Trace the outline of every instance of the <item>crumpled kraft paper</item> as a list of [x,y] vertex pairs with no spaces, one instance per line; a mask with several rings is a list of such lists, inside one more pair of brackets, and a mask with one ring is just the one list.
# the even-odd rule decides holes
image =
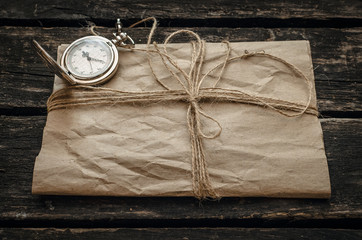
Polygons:
[[[191,170],[191,160],[190,141],[186,118],[187,102],[160,102],[149,104],[127,104],[84,106],[57,110],[49,112],[44,132],[42,147],[35,163],[32,190],[33,194],[119,196],[193,196]],[[259,197],[326,198],[330,197],[330,182],[320,123],[316,116],[308,114],[297,117],[286,117],[268,108],[254,105],[222,102],[206,102],[200,104],[203,110],[218,121],[222,127],[222,134],[214,139],[203,139],[211,185],[221,197]],[[255,95],[285,100],[304,104],[308,97],[307,86],[301,78],[294,75],[288,67],[272,59],[260,57],[252,57],[245,60],[236,61],[228,64],[217,87],[241,90]],[[104,87],[128,91],[164,90],[154,79],[150,71],[145,53],[120,50],[120,66],[116,74]],[[245,51],[263,51],[281,58],[296,66],[314,83],[313,69],[309,45],[309,41],[281,41],[279,42],[245,42],[231,43],[231,57],[241,54]],[[226,48],[224,43],[206,43],[206,59],[201,73],[204,73],[225,58]],[[190,43],[168,45],[168,52],[176,59],[176,63],[187,71],[190,61],[191,50]],[[175,90],[182,88],[171,76],[157,56],[152,56],[152,63],[157,76]],[[202,122],[204,131],[212,133],[217,130],[215,124],[205,119]],[[217,79],[219,71],[215,71],[205,81],[202,87],[210,87]],[[67,86],[64,81],[55,77],[54,91]],[[311,106],[316,107],[316,97],[314,88]],[[66,46],[59,47],[58,56],[64,51]],[[140,49],[146,45],[138,45]]]

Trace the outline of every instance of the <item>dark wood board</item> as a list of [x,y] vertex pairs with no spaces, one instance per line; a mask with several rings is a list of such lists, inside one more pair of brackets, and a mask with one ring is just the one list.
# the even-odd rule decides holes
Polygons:
[[[320,239],[362,239],[362,96],[362,0],[283,1],[209,0],[192,1],[138,0],[106,0],[102,1],[88,0],[69,1],[63,0],[0,1],[0,217],[0,239],[7,239]],[[54,77],[35,53],[31,46],[31,40],[35,38],[55,57],[57,46],[91,34],[86,25],[94,23],[100,26],[97,30],[111,38],[115,19],[120,18],[126,27],[138,20],[154,15],[160,22],[154,39],[160,44],[171,32],[184,28],[197,32],[208,42],[219,42],[225,39],[231,41],[259,41],[310,40],[319,109],[332,186],[332,196],[330,200],[312,199],[233,198],[224,198],[219,201],[199,201],[193,198],[153,198],[50,196],[30,195],[34,161],[41,147],[42,133],[46,119],[46,101],[51,93]],[[146,42],[150,23],[126,31],[140,44]],[[184,37],[178,37],[175,42],[189,41]]]
[[251,239],[263,239],[267,240],[272,239],[305,239],[332,240],[336,239],[341,240],[345,239],[352,240],[362,238],[362,230],[334,229],[317,229],[287,228],[283,229],[277,228],[118,228],[108,229],[103,228],[77,229],[73,228],[69,229],[39,228],[35,229],[15,228],[0,228],[0,238],[9,240],[17,239],[35,239],[39,240],[44,239],[90,239],[97,240],[130,239],[160,239],[165,240],[170,239],[174,240],[179,239],[185,240],[192,239],[242,239],[246,240]]
[[[277,28],[273,29],[255,28],[190,28],[209,42],[219,42],[225,39],[232,41],[265,41],[298,40],[306,39],[310,41],[316,81],[317,94],[320,111],[328,116],[329,112],[341,112],[362,111],[361,89],[362,61],[362,28],[341,29],[297,28]],[[59,27],[55,28],[25,27],[0,27],[0,40],[3,45],[0,54],[0,78],[2,84],[0,88],[0,108],[9,109],[5,114],[13,114],[11,108],[20,108],[25,111],[16,114],[38,114],[36,108],[41,108],[40,113],[45,115],[45,103],[51,92],[53,81],[53,76],[33,50],[31,46],[31,40],[35,38],[55,57],[57,46],[63,43],[69,43],[82,36],[89,35],[90,31],[86,28]],[[129,34],[139,43],[145,43],[149,30],[148,28],[129,29]],[[156,41],[161,42],[172,32],[180,28],[159,28],[155,37]],[[111,36],[112,28],[101,28],[97,29],[107,36]],[[186,38],[181,37],[176,40],[181,43],[188,40]]]
[[332,188],[332,198],[328,200],[298,199],[244,198],[224,198],[219,201],[210,201],[200,202],[193,198],[151,198],[48,196],[31,195],[31,185],[34,160],[40,149],[42,132],[45,122],[45,116],[1,116],[0,121],[0,146],[1,150],[0,173],[0,226],[7,227],[19,226],[24,227],[113,227],[117,226],[128,227],[189,227],[234,227],[239,226],[278,227],[323,227],[354,228],[358,224],[362,224],[362,190],[360,186],[362,179],[362,164],[360,157],[362,153],[362,119],[321,119],[324,133],[324,139],[330,172]]
[[49,26],[67,25],[71,24],[75,25],[84,24],[86,19],[101,24],[111,26],[117,17],[124,19],[127,24],[132,21],[150,16],[154,16],[161,20],[162,25],[167,26],[221,26],[225,27],[232,26],[262,26],[285,25],[289,26],[304,25],[316,27],[312,24],[323,24],[327,20],[338,26],[358,24],[362,18],[361,14],[362,4],[357,0],[330,1],[326,0],[318,1],[309,0],[305,1],[264,1],[260,0],[248,1],[226,0],[228,1],[208,0],[194,1],[190,0],[176,1],[154,0],[150,1],[134,0],[113,1],[107,0],[101,2],[92,0],[80,1],[53,0],[43,1],[35,0],[25,1],[17,0],[13,1],[4,1],[0,3],[1,14],[4,24],[33,24]]

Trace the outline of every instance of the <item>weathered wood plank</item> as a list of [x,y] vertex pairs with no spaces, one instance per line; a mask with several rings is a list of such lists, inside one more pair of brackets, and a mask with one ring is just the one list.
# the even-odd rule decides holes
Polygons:
[[[183,20],[201,20],[201,23],[207,23],[207,20],[214,19],[214,24],[220,24],[220,19],[229,19],[243,21],[247,19],[254,19],[248,23],[253,25],[259,19],[265,20],[265,18],[270,19],[319,19],[323,20],[338,19],[361,19],[361,2],[357,0],[343,1],[331,1],[325,0],[316,2],[312,0],[295,2],[293,1],[265,1],[259,0],[249,1],[245,1],[230,0],[226,1],[208,0],[196,1],[188,0],[179,2],[175,1],[155,0],[151,1],[133,0],[114,1],[106,0],[100,3],[92,0],[71,2],[64,0],[56,0],[46,1],[32,0],[30,1],[4,1],[0,3],[1,14],[1,18],[5,19],[26,20],[39,20],[45,22],[48,20],[67,21],[74,20],[90,20],[109,23],[118,17],[125,19],[140,19],[149,16],[154,16],[160,19],[166,19],[169,24],[174,24]],[[239,22],[231,21],[228,23],[234,25]],[[263,22],[268,25],[268,20]]]
[[[314,64],[318,102],[321,112],[330,111],[362,111],[361,87],[362,64],[362,28],[344,29],[310,29],[292,28],[283,29],[241,28],[232,29],[222,28],[192,28],[206,40],[212,42],[217,42],[227,39],[231,41],[270,41],[307,39],[311,43],[313,63]],[[69,43],[78,38],[91,33],[85,28],[50,28],[28,27],[0,27],[0,39],[3,51],[0,51],[0,77],[2,84],[0,88],[0,107],[5,108],[24,107],[45,108],[46,99],[50,95],[53,81],[53,76],[35,53],[31,46],[31,39],[36,38],[55,58],[57,46],[62,43]],[[129,34],[140,43],[145,43],[149,29],[145,28],[130,29]],[[162,42],[168,34],[179,29],[173,28],[158,28],[155,38],[158,42]],[[101,28],[100,31],[110,36],[113,29]],[[187,40],[181,37],[177,41],[181,42]]]
[[45,116],[31,116],[27,117],[1,116],[0,121],[0,147],[1,151],[0,172],[0,224],[8,226],[25,226],[32,227],[35,221],[41,226],[70,227],[75,224],[88,227],[94,224],[105,227],[114,226],[182,226],[186,227],[190,224],[206,224],[201,226],[264,226],[274,226],[278,223],[286,227],[301,226],[315,227],[328,225],[329,227],[350,228],[352,223],[362,223],[362,163],[360,157],[362,153],[362,119],[328,119],[322,120],[326,150],[330,172],[332,188],[332,198],[328,200],[298,199],[237,198],[224,198],[219,201],[207,201],[200,204],[198,200],[191,198],[143,198],[52,196],[39,196],[31,195],[31,185],[34,160],[40,149],[42,132],[45,122]]
[[32,228],[28,229],[24,228],[2,228],[0,231],[0,236],[3,239],[39,239],[90,239],[101,240],[124,239],[160,239],[164,240],[169,239],[231,239],[314,239],[322,240],[345,239],[353,240],[362,238],[362,230],[335,229],[316,229],[294,228],[281,229],[279,228],[115,228],[111,229],[99,228],[88,229],[76,228],[58,229],[60,228]]

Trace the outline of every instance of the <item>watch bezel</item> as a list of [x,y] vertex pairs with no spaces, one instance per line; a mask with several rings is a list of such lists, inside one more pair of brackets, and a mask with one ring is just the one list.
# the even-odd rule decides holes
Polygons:
[[[113,76],[116,71],[118,67],[118,52],[117,48],[111,41],[106,38],[99,36],[88,36],[78,39],[70,44],[66,49],[62,55],[60,64],[64,68],[72,75],[73,79],[77,84],[88,85],[95,85],[103,83],[107,81]],[[103,42],[110,47],[112,56],[111,65],[102,73],[94,77],[82,77],[76,74],[72,73],[72,72],[67,66],[66,61],[69,51],[76,45],[85,40],[92,40],[101,41]]]

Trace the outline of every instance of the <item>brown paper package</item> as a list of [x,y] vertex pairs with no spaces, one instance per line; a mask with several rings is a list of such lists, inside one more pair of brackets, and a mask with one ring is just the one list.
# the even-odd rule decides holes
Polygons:
[[[186,114],[188,106],[186,102],[161,102],[146,104],[122,104],[83,106],[56,110],[49,112],[44,132],[41,151],[36,159],[33,178],[32,194],[115,196],[193,196],[191,169],[190,138],[187,125]],[[275,197],[298,198],[329,198],[331,192],[327,162],[323,142],[322,130],[317,116],[308,114],[297,117],[286,117],[271,109],[258,105],[214,101],[200,104],[203,110],[218,121],[222,127],[221,135],[214,139],[204,139],[203,143],[211,185],[221,197]],[[272,59],[261,57],[253,57],[228,64],[217,87],[240,90],[255,95],[305,104],[308,97],[308,91],[305,83],[300,77],[296,77],[288,67]],[[118,72],[104,87],[128,91],[149,91],[164,90],[155,80],[151,73],[145,53],[124,50],[120,50],[120,60]],[[245,50],[252,51],[264,51],[285,60],[298,68],[314,83],[313,69],[309,45],[308,41],[279,41],[274,42],[245,42],[231,43],[231,57],[242,54]],[[205,62],[202,68],[202,74],[225,59],[226,48],[224,43],[207,43]],[[191,52],[190,43],[169,44],[168,51],[182,68],[188,70]],[[155,55],[151,60],[158,78],[174,89],[182,88],[172,77],[160,60]],[[202,123],[204,131],[212,133],[218,129],[214,122],[204,119]],[[201,87],[210,87],[217,79],[219,71],[215,71],[207,78]],[[55,77],[54,91],[66,87],[65,81]],[[316,107],[315,88],[310,106]],[[58,58],[67,46],[61,45],[58,51]],[[140,49],[146,45],[138,45]]]

